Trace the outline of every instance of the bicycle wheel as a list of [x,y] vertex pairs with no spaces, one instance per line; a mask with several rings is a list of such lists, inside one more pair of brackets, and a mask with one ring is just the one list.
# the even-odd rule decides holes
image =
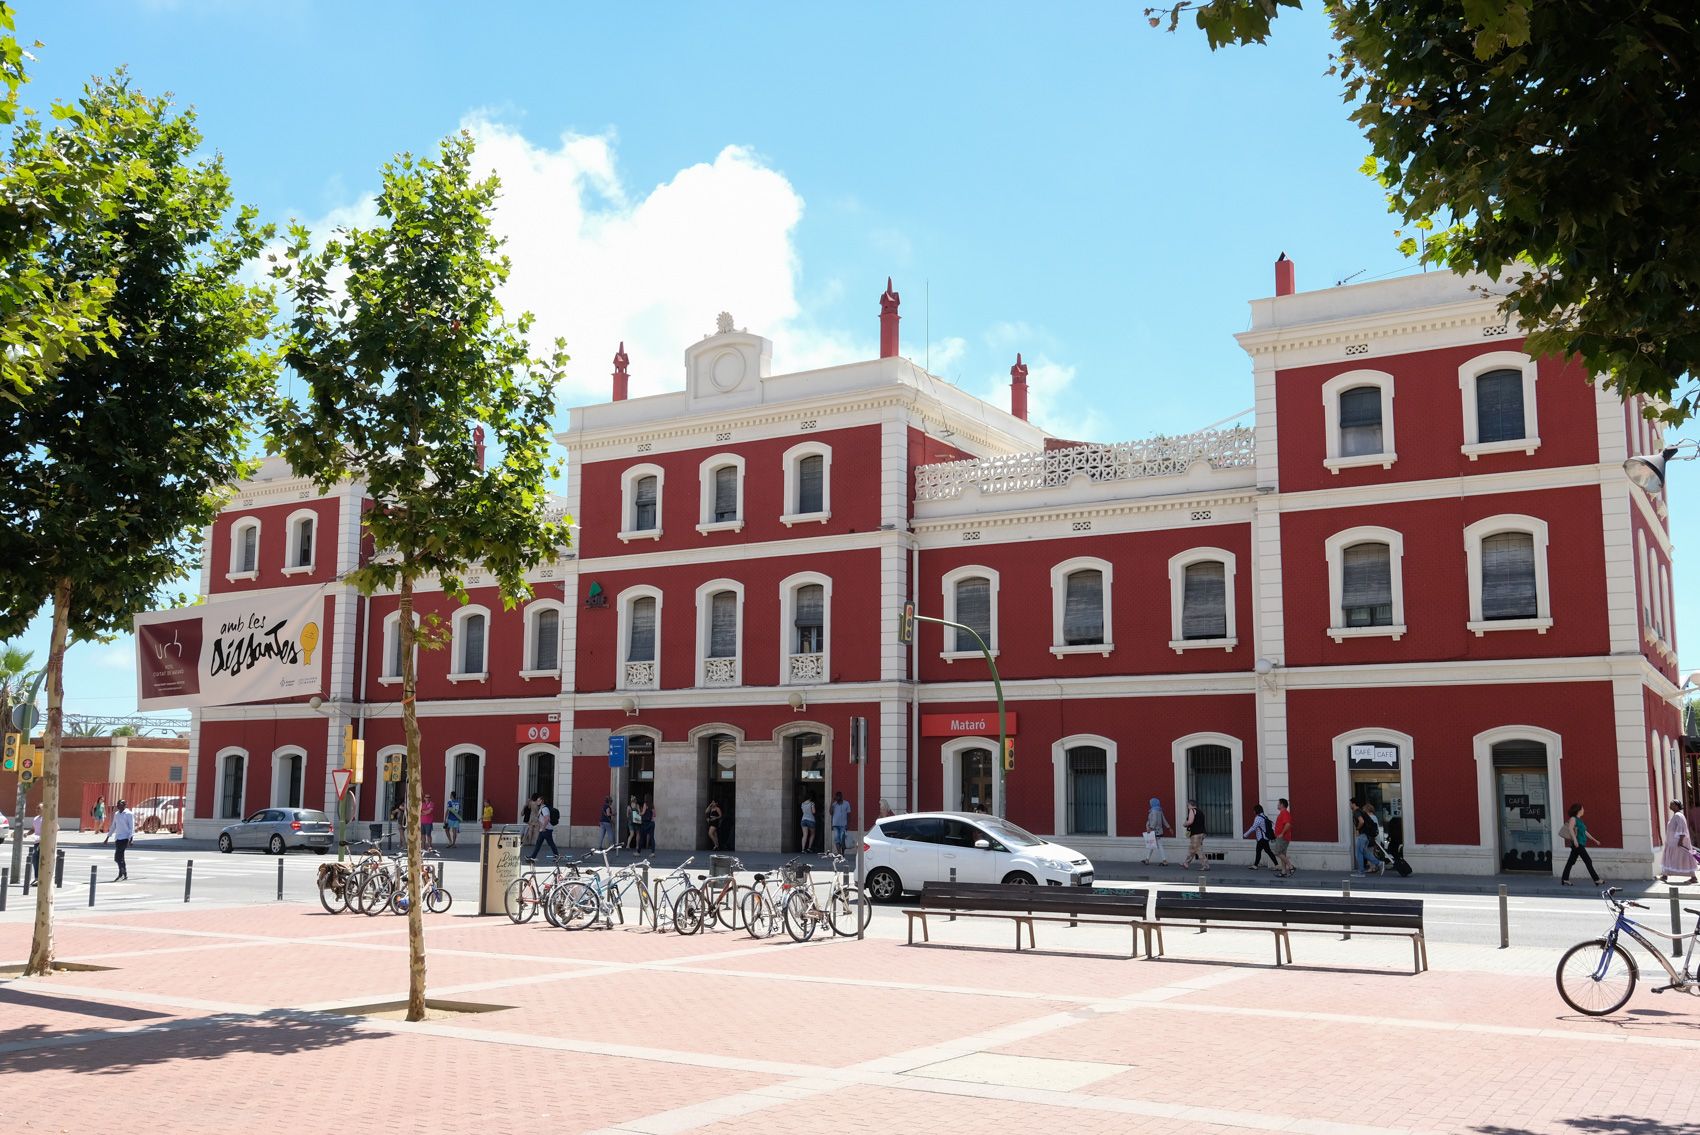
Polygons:
[[432,886],[424,896],[427,909],[433,913],[446,913],[452,905],[452,894],[441,886]]
[[388,907],[391,899],[391,881],[388,875],[374,875],[365,881],[360,891],[360,911],[368,916],[375,916]]
[[601,905],[595,889],[584,882],[574,881],[559,885],[551,890],[552,907],[558,926],[570,930],[581,929],[593,923],[599,915]]
[[341,913],[347,908],[348,902],[347,888],[348,876],[340,873],[333,875],[319,887],[319,897],[322,905],[327,912],[333,914]]
[[784,924],[787,931],[794,941],[801,943],[809,940],[814,933],[816,921],[816,908],[810,895],[800,890],[794,890],[787,899],[784,909]]
[[752,889],[748,887],[733,885],[716,895],[712,911],[713,918],[729,930],[743,929],[746,924],[742,917],[743,899]]
[[828,911],[831,928],[836,935],[850,937],[855,936],[859,929],[867,926],[871,916],[871,907],[857,887],[853,885],[833,888],[829,901]]
[[1620,1010],[1632,995],[1638,976],[1634,961],[1621,945],[1611,945],[1603,938],[1580,943],[1568,949],[1557,964],[1556,981],[1560,996],[1571,1008],[1586,1015],[1603,1016]]
[[762,939],[771,935],[776,928],[769,921],[769,905],[761,892],[751,889],[743,896],[740,914],[747,933],[753,938]]
[[511,921],[518,925],[527,922],[537,913],[538,903],[538,895],[535,880],[529,876],[521,876],[510,884],[504,895],[504,909]]
[[691,888],[681,894],[674,907],[674,928],[682,935],[692,935],[699,932],[710,915],[708,901],[700,891]]

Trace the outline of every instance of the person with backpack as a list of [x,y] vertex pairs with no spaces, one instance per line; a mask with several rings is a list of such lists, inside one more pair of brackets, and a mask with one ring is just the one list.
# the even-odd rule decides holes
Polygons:
[[1196,863],[1201,870],[1208,871],[1209,867],[1205,857],[1204,841],[1207,830],[1204,813],[1194,800],[1189,800],[1184,826],[1189,838],[1188,854],[1181,866],[1186,867]]
[[1279,870],[1279,860],[1271,846],[1273,835],[1272,823],[1261,804],[1256,804],[1254,808],[1254,814],[1250,825],[1243,834],[1243,838],[1255,838],[1256,844],[1251,870],[1259,870],[1264,854],[1268,855],[1272,866]]
[[1567,819],[1560,830],[1561,839],[1570,852],[1561,876],[1561,885],[1573,885],[1570,879],[1571,871],[1579,858],[1585,865],[1595,886],[1603,885],[1586,847],[1592,841],[1583,818],[1585,806],[1574,802],[1567,811]]
[[1354,798],[1352,802],[1356,828],[1353,878],[1363,878],[1370,874],[1380,874],[1384,870],[1373,847],[1379,832],[1379,824],[1374,813],[1373,805],[1366,801]]
[[1150,864],[1153,852],[1160,856],[1160,865],[1167,865],[1166,847],[1161,839],[1166,831],[1173,834],[1173,829],[1164,812],[1159,797],[1151,797],[1149,803],[1149,808],[1144,831],[1144,838],[1146,849],[1144,864]]

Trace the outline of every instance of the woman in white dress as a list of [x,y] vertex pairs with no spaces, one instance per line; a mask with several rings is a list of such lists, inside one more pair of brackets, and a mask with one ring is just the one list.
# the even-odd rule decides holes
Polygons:
[[1692,882],[1696,875],[1696,862],[1688,825],[1680,801],[1672,801],[1669,806],[1670,811],[1664,833],[1663,853],[1660,872],[1660,879],[1682,878]]

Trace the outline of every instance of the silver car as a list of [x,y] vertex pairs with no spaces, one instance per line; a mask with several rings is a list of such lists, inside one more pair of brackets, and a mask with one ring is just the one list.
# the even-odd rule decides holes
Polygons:
[[261,849],[278,856],[291,848],[310,848],[318,854],[324,854],[330,849],[333,839],[333,829],[328,817],[323,811],[297,808],[267,808],[254,813],[244,820],[224,828],[218,838],[218,849],[225,854],[239,848]]

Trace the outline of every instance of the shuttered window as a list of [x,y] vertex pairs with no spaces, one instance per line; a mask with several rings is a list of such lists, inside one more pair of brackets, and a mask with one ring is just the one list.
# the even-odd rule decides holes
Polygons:
[[1202,561],[1185,566],[1184,572],[1182,622],[1182,638],[1187,640],[1202,639],[1219,639],[1227,637],[1226,578],[1225,565],[1219,561]]
[[658,527],[658,478],[653,475],[647,475],[637,479],[634,485],[633,531],[653,531]]
[[466,674],[484,673],[486,618],[482,615],[470,615],[461,624],[462,650],[460,672]]
[[1533,537],[1527,532],[1504,532],[1485,537],[1481,545],[1481,562],[1482,618],[1488,620],[1536,618],[1539,614]]
[[737,483],[738,471],[735,466],[722,466],[714,470],[714,483],[713,522],[733,521],[738,519],[737,495]]
[[824,588],[816,583],[797,588],[794,599],[794,621],[796,633],[795,653],[802,654],[822,653],[824,648]]
[[258,527],[254,525],[248,525],[241,530],[240,539],[239,565],[237,570],[241,572],[252,572],[257,571],[257,549]]
[[708,657],[717,658],[729,658],[737,656],[737,595],[730,591],[721,591],[713,594],[710,600],[710,617]]
[[1367,386],[1349,389],[1339,395],[1340,456],[1345,457],[1383,453],[1382,393],[1378,387]]
[[1390,626],[1393,622],[1390,548],[1381,542],[1363,542],[1344,548],[1342,559],[1342,625],[1350,627]]
[[1063,625],[1063,640],[1065,645],[1098,645],[1104,643],[1103,576],[1099,569],[1082,569],[1070,573],[1066,578],[1066,586]]
[[553,670],[559,667],[559,612],[549,607],[540,611],[535,617],[532,668],[536,670]]
[[[991,647],[991,596],[990,579],[983,577],[961,579],[955,583],[955,621],[970,627]],[[972,636],[959,630],[954,630],[956,651],[979,651],[979,645]]]
[[1476,379],[1477,440],[1483,443],[1526,438],[1522,373],[1509,369],[1487,372]]
[[1095,746],[1078,746],[1068,750],[1067,805],[1068,834],[1107,835],[1107,755],[1105,749]]
[[797,464],[797,492],[796,513],[801,514],[810,514],[824,511],[824,480],[825,458],[818,453],[801,458]]
[[644,596],[633,600],[630,608],[627,662],[647,662],[656,660],[656,600],[651,596]]
[[311,518],[304,518],[298,522],[296,533],[296,556],[293,566],[310,566],[313,560],[315,521]]

